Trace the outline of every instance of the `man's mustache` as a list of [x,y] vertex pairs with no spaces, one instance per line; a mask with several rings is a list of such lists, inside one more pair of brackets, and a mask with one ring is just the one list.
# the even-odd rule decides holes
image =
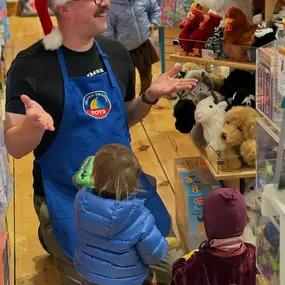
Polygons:
[[108,9],[109,8],[103,8],[105,9],[101,9],[96,12],[95,14],[94,12],[94,17],[98,17],[102,14],[106,12]]

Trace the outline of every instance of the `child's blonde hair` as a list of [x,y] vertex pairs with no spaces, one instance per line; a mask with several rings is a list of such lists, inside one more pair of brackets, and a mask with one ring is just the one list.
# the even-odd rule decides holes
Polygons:
[[129,149],[121,145],[117,144],[108,144],[100,149],[96,154],[94,159],[94,163],[92,177],[94,181],[95,189],[99,196],[109,196],[113,197],[118,200],[126,199],[131,193],[137,192],[137,188],[139,180],[140,166],[138,161],[133,152]]

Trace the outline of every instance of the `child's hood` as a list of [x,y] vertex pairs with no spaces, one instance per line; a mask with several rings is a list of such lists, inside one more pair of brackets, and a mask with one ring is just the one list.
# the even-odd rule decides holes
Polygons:
[[119,201],[112,199],[104,199],[92,193],[87,189],[83,189],[78,192],[75,199],[74,211],[76,224],[78,229],[93,233],[98,236],[109,238],[123,231],[135,222],[141,215],[144,208],[144,200],[131,197],[127,200]]

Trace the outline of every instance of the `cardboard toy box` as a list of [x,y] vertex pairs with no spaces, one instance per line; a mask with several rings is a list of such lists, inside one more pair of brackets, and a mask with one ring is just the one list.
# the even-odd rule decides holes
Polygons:
[[181,242],[182,245],[187,252],[198,248],[202,241],[206,239],[203,220],[203,203],[205,198],[211,192],[222,187],[221,183],[213,178],[204,161],[199,157],[191,158],[175,159],[175,191],[176,213],[176,217],[177,225]]

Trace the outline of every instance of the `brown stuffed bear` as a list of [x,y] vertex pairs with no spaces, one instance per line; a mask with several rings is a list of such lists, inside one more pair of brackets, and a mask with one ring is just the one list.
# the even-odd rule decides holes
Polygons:
[[220,160],[224,162],[221,166],[223,171],[231,171],[236,170],[242,167],[242,163],[244,162],[251,167],[255,166],[256,154],[256,133],[255,128],[257,119],[261,116],[256,110],[250,107],[242,106],[236,106],[227,112],[224,125],[221,132],[221,137],[224,144],[224,149],[221,153]]

